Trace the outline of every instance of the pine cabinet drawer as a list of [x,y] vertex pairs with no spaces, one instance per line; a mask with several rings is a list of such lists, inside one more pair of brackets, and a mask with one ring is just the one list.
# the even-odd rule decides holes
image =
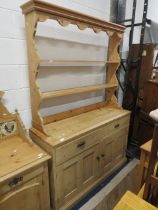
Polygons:
[[103,138],[105,138],[105,137],[110,135],[115,132],[123,128],[128,127],[129,127],[129,121],[130,117],[129,115],[121,118],[118,118],[118,119],[108,124],[103,126],[103,127],[98,130],[98,131]]
[[99,132],[98,133],[98,129],[97,131],[92,132],[78,139],[64,145],[56,149],[56,164],[58,165],[66,161],[74,156],[75,156],[80,153],[86,150],[90,147],[97,144],[101,138],[101,136]]
[[39,166],[39,167],[31,169],[31,170],[18,174],[20,175],[15,176],[12,178],[4,182],[0,185],[0,196],[10,191],[10,190],[14,190],[15,188],[20,186],[21,185],[22,185],[30,180],[31,180],[36,177],[43,173],[44,172],[44,168],[43,166]]
[[124,116],[126,117],[120,118],[118,119],[97,129],[82,137],[64,145],[56,149],[56,165],[58,165],[64,162],[89,148],[90,147],[98,143],[107,136],[108,136],[112,133],[121,129],[124,127],[128,127],[129,123],[129,116]]

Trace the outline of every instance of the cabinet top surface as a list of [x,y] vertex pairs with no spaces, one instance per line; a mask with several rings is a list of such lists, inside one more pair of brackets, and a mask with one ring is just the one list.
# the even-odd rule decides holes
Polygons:
[[49,159],[49,155],[48,155],[40,148],[36,145],[32,143],[25,141],[21,138],[17,136],[16,136],[3,140],[1,140],[0,145],[0,182],[5,178],[3,177],[7,176],[15,175],[15,174],[18,170],[21,171],[22,169],[24,170],[30,166],[30,168],[45,161]]
[[59,144],[62,144],[67,141],[75,137],[79,136],[88,132],[96,128],[105,124],[107,124],[115,120],[124,116],[129,115],[129,111],[118,108],[104,107],[106,108],[102,108],[98,109],[85,113],[69,118],[59,121],[45,125],[45,129],[47,133],[50,137],[46,138],[47,143],[48,143],[53,146],[55,146]]

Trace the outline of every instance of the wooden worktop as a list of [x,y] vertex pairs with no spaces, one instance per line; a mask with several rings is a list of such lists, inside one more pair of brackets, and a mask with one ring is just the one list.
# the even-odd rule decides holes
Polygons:
[[124,116],[129,115],[130,112],[126,110],[119,108],[107,107],[102,108],[98,109],[85,113],[72,117],[62,120],[45,125],[45,130],[47,133],[49,137],[48,138],[44,137],[44,135],[41,136],[39,132],[36,129],[32,128],[31,130],[43,139],[49,144],[53,146],[55,146],[63,144],[67,141],[71,140],[83,134],[85,134],[89,131],[99,127],[105,124],[107,124],[119,118]]
[[136,195],[132,193],[129,191],[127,191],[124,196],[123,196],[119,202],[115,207],[113,210],[156,210],[158,209],[154,206],[153,206],[149,203],[140,198]]
[[15,175],[19,172],[23,171],[28,168],[30,168],[49,159],[51,157],[50,156],[37,146],[33,143],[28,142],[23,140],[23,139],[18,136],[14,136],[5,140],[1,140],[0,145],[0,183],[11,176]]

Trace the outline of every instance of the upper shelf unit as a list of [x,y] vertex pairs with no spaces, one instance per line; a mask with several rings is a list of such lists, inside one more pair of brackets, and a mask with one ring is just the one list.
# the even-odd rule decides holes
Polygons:
[[[45,128],[45,123],[51,123],[52,119],[60,120],[71,116],[79,114],[108,105],[113,105],[118,106],[117,101],[115,98],[115,92],[118,86],[118,82],[115,75],[118,67],[120,63],[120,58],[118,52],[118,47],[120,43],[125,27],[120,25],[115,24],[110,22],[104,21],[97,18],[74,11],[52,4],[48,3],[44,1],[36,0],[31,0],[21,6],[22,10],[25,15],[26,26],[27,42],[28,53],[30,81],[31,98],[32,114],[32,123],[34,127],[42,132],[47,136],[47,132]],[[48,60],[40,60],[35,44],[36,33],[37,29],[38,22],[43,22],[49,19],[52,19],[57,21],[60,25],[64,27],[70,24],[76,25],[81,31],[87,28],[91,29],[96,33],[103,31],[107,33],[109,42],[108,51],[108,61],[102,60],[56,60],[52,59]],[[107,77],[105,83],[106,84],[100,84],[88,86],[78,87],[41,93],[37,80],[37,76],[40,69],[40,67],[67,66],[103,66],[106,65],[107,69],[106,73]],[[77,94],[96,91],[106,89],[106,94],[105,101],[83,107],[79,110],[77,109],[69,110],[63,113],[58,113],[58,116],[53,117],[52,115],[42,118],[39,111],[39,108],[42,101],[52,98]]]

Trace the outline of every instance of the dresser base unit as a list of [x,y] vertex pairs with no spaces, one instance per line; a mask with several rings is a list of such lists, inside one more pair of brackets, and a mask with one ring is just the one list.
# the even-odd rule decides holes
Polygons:
[[54,210],[62,210],[69,209],[100,182],[115,171],[119,166],[125,162],[126,158],[126,151],[128,131],[130,112],[119,108],[106,107],[95,110],[73,117],[45,125],[45,129],[49,132],[47,137],[35,128],[30,129],[30,134],[33,140],[50,154],[52,157],[50,168],[50,178],[51,186],[52,206]]

